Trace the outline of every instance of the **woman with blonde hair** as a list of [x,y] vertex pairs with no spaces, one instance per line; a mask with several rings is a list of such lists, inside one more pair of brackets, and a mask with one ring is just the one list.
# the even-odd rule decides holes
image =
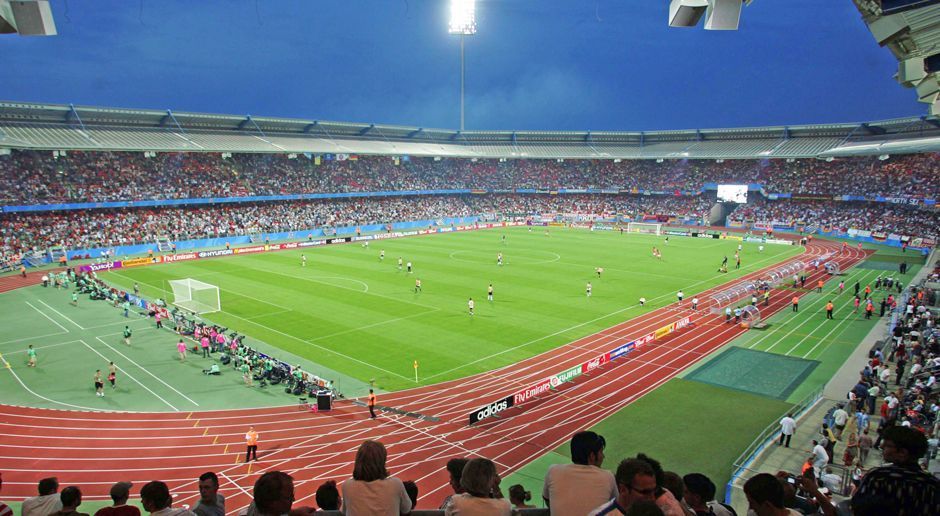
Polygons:
[[483,458],[469,459],[463,470],[460,483],[465,492],[453,496],[445,508],[445,516],[511,516],[512,508],[510,502],[502,497],[499,487],[500,478],[497,473],[495,464],[491,460]]
[[342,488],[343,503],[342,510],[347,515],[359,515],[396,516],[409,513],[412,509],[412,503],[401,480],[390,476],[386,468],[387,452],[383,444],[376,441],[367,440],[360,445],[356,455],[352,478],[343,481]]

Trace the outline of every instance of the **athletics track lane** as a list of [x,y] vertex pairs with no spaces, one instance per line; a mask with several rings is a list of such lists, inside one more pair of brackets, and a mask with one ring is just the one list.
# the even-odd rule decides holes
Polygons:
[[[18,427],[0,426],[3,461],[8,480],[5,494],[16,499],[33,494],[37,478],[56,473],[64,484],[80,484],[90,499],[103,498],[112,481],[129,478],[139,482],[152,478],[166,479],[177,495],[177,504],[195,501],[195,478],[209,468],[223,473],[223,492],[230,497],[229,509],[235,510],[249,501],[247,492],[259,473],[268,469],[294,470],[300,505],[325,478],[342,479],[349,474],[356,447],[367,437],[382,440],[389,448],[389,468],[399,478],[419,480],[423,507],[435,506],[446,493],[447,479],[442,465],[450,457],[475,453],[495,459],[504,475],[567,439],[574,431],[586,428],[646,393],[742,332],[734,325],[713,324],[720,318],[700,313],[693,316],[698,327],[682,330],[657,344],[637,351],[544,397],[469,429],[464,422],[466,414],[489,401],[611,349],[618,340],[640,336],[690,313],[672,305],[511,366],[460,380],[383,396],[382,403],[443,417],[444,423],[433,424],[391,415],[374,422],[364,421],[364,409],[341,401],[329,416],[304,414],[291,407],[184,414],[103,414],[1,407],[2,421]],[[262,462],[250,466],[233,462],[243,449],[243,432],[252,421],[262,434]],[[838,248],[814,243],[800,258],[816,256]],[[866,255],[854,251],[838,258],[844,269]],[[772,297],[772,312],[789,306],[789,295]]]

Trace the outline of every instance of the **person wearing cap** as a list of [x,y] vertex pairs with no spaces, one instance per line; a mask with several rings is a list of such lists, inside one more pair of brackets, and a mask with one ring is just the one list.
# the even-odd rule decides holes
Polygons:
[[127,502],[132,484],[131,482],[122,481],[114,484],[110,490],[110,496],[113,502],[113,506],[104,507],[98,510],[94,516],[140,516],[140,511],[136,506],[127,505]]

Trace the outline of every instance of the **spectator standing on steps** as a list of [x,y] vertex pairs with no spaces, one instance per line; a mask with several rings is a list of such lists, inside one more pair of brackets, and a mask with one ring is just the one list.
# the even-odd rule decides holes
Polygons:
[[796,422],[791,413],[790,413],[780,420],[781,432],[779,444],[789,448],[790,442],[796,428]]

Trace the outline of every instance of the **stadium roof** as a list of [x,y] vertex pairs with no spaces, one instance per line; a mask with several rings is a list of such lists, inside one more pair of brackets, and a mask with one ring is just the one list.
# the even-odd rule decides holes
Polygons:
[[366,154],[484,158],[663,159],[742,159],[832,157],[940,151],[940,118],[916,117],[857,123],[691,130],[602,132],[552,131],[470,131],[313,120],[81,106],[0,102],[0,148],[67,150],[97,150],[279,153]]

